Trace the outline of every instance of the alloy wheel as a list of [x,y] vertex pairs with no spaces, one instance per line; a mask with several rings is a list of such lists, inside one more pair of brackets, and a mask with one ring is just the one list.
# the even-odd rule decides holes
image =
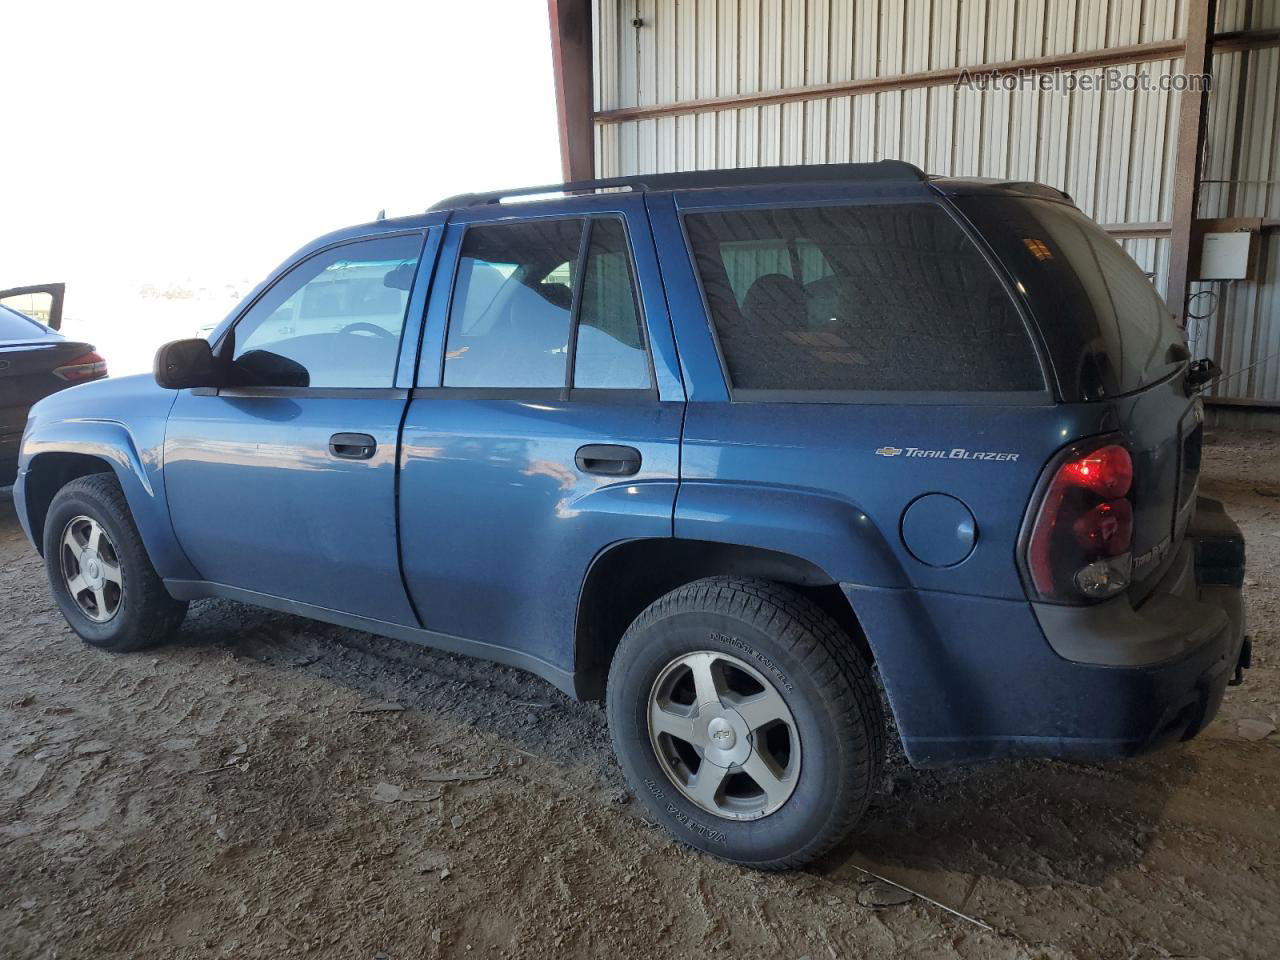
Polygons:
[[670,782],[687,798],[707,813],[733,820],[754,820],[768,815],[780,808],[793,793],[800,773],[801,747],[794,717],[776,687],[761,672],[738,657],[719,652],[701,651],[677,657],[662,670],[649,693],[648,724],[652,748]]
[[61,567],[65,588],[83,615],[97,623],[109,622],[119,612],[124,596],[124,580],[118,555],[114,545],[101,524],[93,518],[81,515],[73,518],[66,524],[60,541]]

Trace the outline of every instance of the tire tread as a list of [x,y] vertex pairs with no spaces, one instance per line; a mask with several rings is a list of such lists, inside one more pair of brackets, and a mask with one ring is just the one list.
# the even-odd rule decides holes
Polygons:
[[[885,752],[886,726],[871,668],[859,650],[832,617],[810,599],[779,583],[735,576],[717,576],[691,582],[664,595],[644,610],[625,633],[610,671],[609,687],[618,682],[615,673],[626,660],[625,648],[638,642],[645,630],[664,619],[686,612],[713,610],[745,622],[775,638],[778,643],[788,649],[829,698],[842,728],[850,734],[847,742],[856,755],[855,762],[845,766],[852,801],[844,805],[807,846],[786,857],[749,864],[759,869],[782,870],[797,868],[821,856],[842,839],[865,812],[879,778]],[[861,768],[867,772],[855,778],[852,774]]]

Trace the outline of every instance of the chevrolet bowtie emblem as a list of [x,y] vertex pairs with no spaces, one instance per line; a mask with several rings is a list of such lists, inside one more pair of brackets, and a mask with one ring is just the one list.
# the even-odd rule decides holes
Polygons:
[[899,455],[903,452],[902,448],[899,448],[891,446],[883,446],[875,451],[876,455],[887,457],[891,457]]

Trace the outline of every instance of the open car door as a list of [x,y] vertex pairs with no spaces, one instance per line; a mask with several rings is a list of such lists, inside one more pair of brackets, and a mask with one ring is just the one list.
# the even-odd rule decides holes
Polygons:
[[65,289],[65,283],[54,283],[17,287],[0,291],[0,304],[24,314],[44,324],[54,330],[60,330]]

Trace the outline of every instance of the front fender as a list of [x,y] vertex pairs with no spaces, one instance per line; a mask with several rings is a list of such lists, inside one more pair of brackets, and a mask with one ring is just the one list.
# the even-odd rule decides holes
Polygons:
[[882,587],[906,587],[910,585],[899,560],[883,533],[866,513],[851,502],[801,488],[736,482],[687,480],[680,484],[675,513],[675,537],[718,542],[766,549],[804,559],[822,570],[835,581]]
[[63,472],[41,467],[65,456],[90,457],[108,464],[121,484],[140,535],[158,574],[165,578],[197,578],[196,573],[177,542],[168,512],[162,467],[164,430],[164,417],[144,418],[130,425],[115,419],[85,417],[56,419],[34,416],[23,441],[14,503],[28,535],[39,549],[45,511]]

